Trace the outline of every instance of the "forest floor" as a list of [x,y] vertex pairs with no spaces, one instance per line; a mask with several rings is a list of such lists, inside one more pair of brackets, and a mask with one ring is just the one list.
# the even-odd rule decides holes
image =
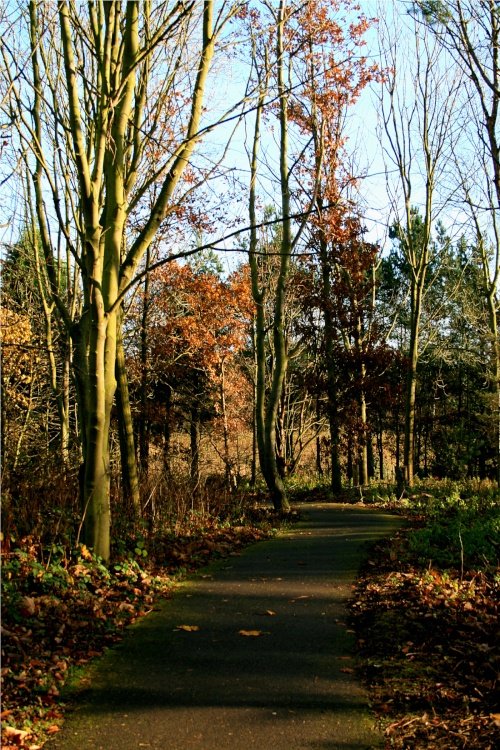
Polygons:
[[401,561],[401,553],[412,527],[399,531],[389,545],[377,546],[358,580],[351,608],[353,622],[357,632],[361,671],[369,690],[372,706],[382,721],[388,747],[400,750],[452,750],[457,749],[494,750],[500,746],[500,713],[498,632],[499,616],[499,578],[493,571],[475,571],[439,570],[431,565],[425,569],[414,563]]
[[158,539],[146,557],[142,540],[132,552],[117,558],[109,568],[96,561],[83,544],[70,554],[61,548],[46,556],[33,539],[27,538],[15,549],[2,553],[2,709],[0,715],[2,723],[2,750],[9,748],[36,750],[61,729],[65,708],[61,693],[63,686],[110,646],[121,640],[128,625],[153,611],[161,599],[170,598],[184,577],[211,561],[238,553],[243,547],[274,535],[278,521],[269,513],[263,513],[260,522],[230,527],[216,524],[194,524]]
[[[448,568],[407,555],[410,537],[425,521],[413,513],[407,527],[395,535],[390,543],[374,547],[352,593],[351,613],[358,644],[359,672],[368,686],[371,702],[385,732],[386,747],[401,750],[450,750],[459,748],[492,750],[500,745],[500,701],[498,695],[498,654],[499,576],[493,565],[469,566],[462,557],[461,566]],[[247,523],[236,527],[204,526],[158,540],[146,559],[142,541],[129,556],[115,562],[109,570],[97,563],[83,546],[70,555],[57,548],[44,558],[33,540],[25,539],[21,547],[3,554],[2,641],[2,748],[38,749],[61,729],[65,708],[60,693],[65,683],[109,646],[120,640],[127,625],[156,608],[159,598],[171,596],[181,578],[215,558],[236,554],[246,545],[273,535],[278,521],[270,517],[262,524]],[[313,500],[321,500],[323,495],[313,493]]]

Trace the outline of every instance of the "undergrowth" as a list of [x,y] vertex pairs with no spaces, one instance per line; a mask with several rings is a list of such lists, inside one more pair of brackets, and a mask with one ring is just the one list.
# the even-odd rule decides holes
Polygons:
[[456,750],[464,748],[492,750],[500,745],[500,707],[497,701],[499,664],[497,646],[499,603],[499,499],[497,487],[483,482],[428,482],[419,482],[401,498],[396,498],[391,488],[372,488],[372,499],[380,506],[404,513],[409,524],[387,543],[377,545],[358,581],[351,609],[358,640],[362,672],[367,683],[372,703],[385,727],[386,747],[401,750]]

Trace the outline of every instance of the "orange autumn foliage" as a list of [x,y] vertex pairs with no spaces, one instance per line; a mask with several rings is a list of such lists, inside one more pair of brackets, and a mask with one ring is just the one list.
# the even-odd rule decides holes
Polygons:
[[247,342],[248,330],[252,315],[252,304],[248,274],[246,270],[235,272],[226,282],[214,273],[197,273],[189,266],[172,262],[167,264],[155,273],[153,284],[154,303],[151,316],[150,331],[152,368],[159,373],[164,369],[192,368],[204,372],[212,381],[218,377],[223,363],[242,349]]
[[35,344],[31,323],[28,316],[3,305],[0,309],[0,337],[2,360],[2,387],[6,398],[18,408],[26,409],[30,407],[29,387],[34,377],[34,368],[40,358],[39,349]]

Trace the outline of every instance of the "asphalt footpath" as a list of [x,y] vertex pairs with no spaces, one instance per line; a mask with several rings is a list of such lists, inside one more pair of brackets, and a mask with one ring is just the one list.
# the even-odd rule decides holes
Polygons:
[[360,750],[383,746],[364,692],[354,673],[354,636],[347,622],[346,601],[352,594],[352,583],[371,543],[390,534],[401,524],[397,517],[364,507],[335,504],[307,504],[300,506],[303,521],[271,541],[260,542],[190,578],[155,611],[132,626],[123,641],[104,655],[86,676],[85,689],[79,692],[62,730],[47,745],[48,750]]

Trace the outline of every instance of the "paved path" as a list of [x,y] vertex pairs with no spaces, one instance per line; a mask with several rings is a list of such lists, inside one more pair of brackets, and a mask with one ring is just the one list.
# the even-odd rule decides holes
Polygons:
[[[91,686],[65,724],[63,731],[46,746],[52,750],[237,750],[363,750],[380,746],[365,694],[352,672],[353,636],[345,622],[345,604],[367,543],[391,533],[399,524],[399,520],[382,512],[335,504],[302,505],[304,520],[279,538],[260,543],[194,577],[157,611],[133,626],[125,640],[101,659],[92,673]],[[239,635],[240,630],[257,630],[265,633],[258,637]],[[199,631],[175,630],[178,625],[198,625]]]

